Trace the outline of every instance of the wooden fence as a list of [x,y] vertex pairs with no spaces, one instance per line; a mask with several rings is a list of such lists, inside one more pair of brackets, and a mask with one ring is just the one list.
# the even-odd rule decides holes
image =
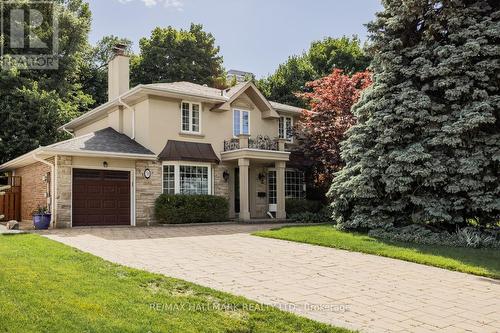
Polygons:
[[0,221],[5,221],[14,220],[21,221],[21,177],[13,176],[7,178],[5,184],[11,187],[3,191],[2,190],[3,196],[0,192],[0,217],[2,217]]

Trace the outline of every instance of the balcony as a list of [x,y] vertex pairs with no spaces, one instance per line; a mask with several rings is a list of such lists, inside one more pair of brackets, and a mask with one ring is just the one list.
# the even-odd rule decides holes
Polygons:
[[228,140],[224,140],[224,152],[233,151],[243,149],[251,149],[269,151],[285,151],[285,139],[274,139],[267,136],[259,135],[255,138],[251,138],[247,135],[242,134],[235,138]]

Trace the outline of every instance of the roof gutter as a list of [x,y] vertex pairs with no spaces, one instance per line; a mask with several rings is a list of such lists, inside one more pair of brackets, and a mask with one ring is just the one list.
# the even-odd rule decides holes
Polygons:
[[54,220],[55,216],[54,212],[55,206],[55,165],[40,158],[34,153],[32,156],[34,160],[50,166],[51,170],[51,189],[50,198],[51,202],[50,206],[51,216],[50,224],[53,228],[54,226]]
[[105,157],[114,158],[112,157],[118,158],[135,159],[156,160],[158,156],[151,154],[144,154],[124,153],[120,153],[100,151],[91,152],[87,151],[81,152],[69,150],[61,150],[52,149],[45,151],[53,154],[64,155],[78,156],[87,157]]

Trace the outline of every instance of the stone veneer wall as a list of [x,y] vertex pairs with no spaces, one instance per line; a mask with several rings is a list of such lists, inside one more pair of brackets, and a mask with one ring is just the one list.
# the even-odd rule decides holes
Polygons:
[[[154,215],[154,204],[156,199],[162,192],[162,167],[161,162],[155,161],[138,160],[136,163],[135,197],[136,205],[136,226],[146,226],[158,223],[157,222]],[[148,168],[151,172],[151,176],[148,180],[144,176],[144,170]]]
[[229,200],[230,193],[229,192],[229,181],[226,182],[223,178],[223,174],[226,169],[229,172],[231,172],[231,168],[228,166],[221,164],[220,165],[216,165],[213,169],[214,177],[213,176],[214,182],[214,194],[218,196],[222,196],[228,199]]
[[56,167],[57,186],[56,195],[56,217],[55,222],[56,228],[66,228],[71,227],[71,202],[72,194],[71,196],[72,186],[72,156],[57,156]]
[[50,202],[49,196],[50,192],[49,186],[50,182],[50,178],[46,181],[44,180],[44,176],[51,172],[51,167],[40,162],[37,162],[15,170],[15,175],[21,177],[21,220],[32,220],[32,212],[39,206],[44,207],[49,206]]

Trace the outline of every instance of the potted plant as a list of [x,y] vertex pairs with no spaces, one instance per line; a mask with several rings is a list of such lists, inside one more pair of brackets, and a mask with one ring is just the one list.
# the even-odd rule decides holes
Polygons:
[[33,218],[33,222],[35,229],[48,229],[50,225],[51,219],[51,214],[48,210],[47,207],[44,207],[38,206],[36,210],[35,210],[32,215]]

